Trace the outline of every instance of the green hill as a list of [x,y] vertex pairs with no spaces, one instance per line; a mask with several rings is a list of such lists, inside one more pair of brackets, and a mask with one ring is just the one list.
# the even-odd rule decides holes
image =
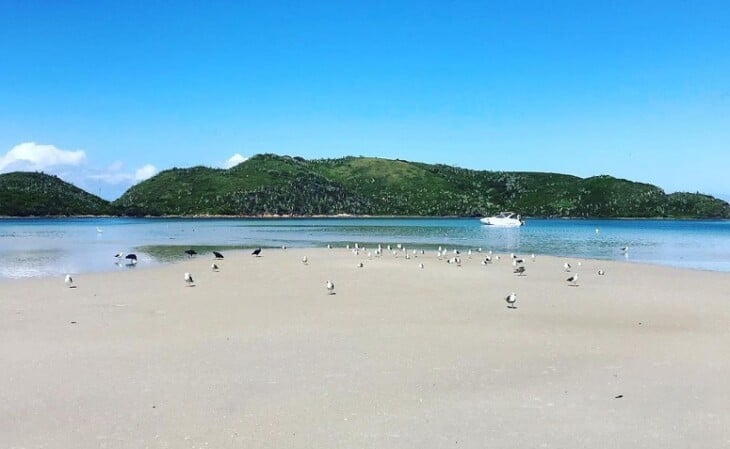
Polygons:
[[5,174],[0,174],[0,215],[7,216],[49,216],[72,215],[101,215],[109,213],[109,202],[87,192],[54,176],[41,173],[29,172],[13,172]]
[[200,167],[167,170],[131,188],[111,205],[117,213],[129,215],[332,215],[336,214],[414,216],[482,216],[509,209],[517,211],[525,216],[730,218],[730,204],[709,196],[689,193],[666,194],[656,186],[605,176],[586,178],[550,173],[480,171],[448,166],[364,157],[350,157],[307,161],[301,158],[267,154],[256,156],[228,170]]

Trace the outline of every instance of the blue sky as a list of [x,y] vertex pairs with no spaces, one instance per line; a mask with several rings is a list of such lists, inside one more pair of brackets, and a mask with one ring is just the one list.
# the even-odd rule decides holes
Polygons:
[[450,164],[473,169],[563,172],[584,177],[603,174],[656,184],[668,191],[697,191],[730,198],[730,1],[553,1],[326,2],[20,1],[0,0],[0,172],[40,168],[112,200],[134,183],[166,168],[200,165],[224,166],[229,158],[267,152],[315,158],[361,155]]

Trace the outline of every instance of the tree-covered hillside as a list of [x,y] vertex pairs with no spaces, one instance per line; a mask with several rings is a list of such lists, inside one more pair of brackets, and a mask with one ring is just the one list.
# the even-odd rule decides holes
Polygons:
[[228,170],[203,167],[170,169],[134,186],[111,204],[53,176],[37,173],[17,172],[0,175],[0,215],[11,216],[99,215],[112,214],[136,216],[155,215],[232,215],[335,215],[340,214],[410,216],[484,216],[503,210],[513,210],[525,216],[542,217],[631,217],[730,218],[730,204],[713,197],[696,193],[675,193],[668,195],[656,186],[603,176],[586,178],[550,173],[480,171],[442,165],[362,157],[312,160],[267,154],[256,156]]
[[199,167],[167,170],[131,188],[113,204],[116,211],[129,215],[333,215],[337,214],[415,216],[476,216],[492,214],[500,210],[514,210],[526,216],[597,217],[663,217],[730,218],[730,204],[705,195],[687,193],[665,194],[659,187],[606,176],[586,178],[550,173],[480,171],[448,166],[364,157],[351,157],[308,161],[301,158],[267,154],[256,156],[228,170]]
[[87,192],[54,176],[41,173],[27,172],[14,172],[0,175],[0,216],[48,216],[71,215],[103,215],[109,213],[109,202]]

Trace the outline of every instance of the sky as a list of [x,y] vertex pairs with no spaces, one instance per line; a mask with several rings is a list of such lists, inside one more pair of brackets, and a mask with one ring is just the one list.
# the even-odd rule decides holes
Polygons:
[[667,192],[698,191],[730,200],[730,1],[332,1],[66,1],[0,0],[0,173],[21,170],[45,171],[110,200],[131,186],[165,169],[201,165],[225,168],[261,152],[315,158],[370,156],[455,165],[469,169],[558,172],[585,177],[603,174],[657,185]]

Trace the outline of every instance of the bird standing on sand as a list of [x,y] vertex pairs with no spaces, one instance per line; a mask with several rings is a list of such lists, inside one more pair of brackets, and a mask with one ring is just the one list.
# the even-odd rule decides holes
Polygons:
[[424,268],[424,264],[422,263],[420,263],[419,266],[419,268],[423,269]]
[[211,268],[214,272],[218,272],[219,270],[219,266],[218,268],[217,264],[213,263],[211,266]]
[[577,286],[578,277],[578,273],[575,273],[570,277],[565,280],[571,284],[569,285],[576,286]]
[[307,257],[306,255],[302,257],[302,263],[305,265],[307,265],[308,261]]
[[194,285],[194,281],[192,276],[190,273],[186,272],[184,275],[184,279],[188,287],[192,286]]
[[328,280],[326,283],[326,287],[328,291],[328,294],[332,295],[333,293],[334,295],[334,287],[335,289],[334,283]]
[[224,259],[224,255],[223,257],[222,253],[215,251],[213,251],[213,252],[215,259],[221,260],[219,259]]
[[535,254],[533,254],[535,253],[531,254],[531,258],[534,263],[536,259],[536,258]]
[[526,275],[525,274],[526,269],[525,266],[519,266],[514,269],[514,273],[519,275],[520,276]]
[[563,265],[566,272],[570,272],[571,268],[572,268],[570,264],[567,262],[565,262],[564,265]]
[[508,304],[508,308],[516,309],[516,294],[515,292],[511,292],[506,298],[505,296],[505,300]]
[[597,272],[597,274],[601,276],[605,275],[605,271],[603,269],[599,269]]
[[259,248],[257,248],[250,254],[256,257],[260,257],[261,250],[260,246]]
[[66,285],[70,288],[74,288],[73,281],[73,279],[70,274],[67,274],[65,277],[64,281]]
[[364,265],[361,261],[358,265],[358,268],[363,268],[364,266]]
[[129,254],[125,256],[126,257],[124,258],[129,260],[129,264],[133,265],[137,264],[138,259],[137,258],[136,254]]

